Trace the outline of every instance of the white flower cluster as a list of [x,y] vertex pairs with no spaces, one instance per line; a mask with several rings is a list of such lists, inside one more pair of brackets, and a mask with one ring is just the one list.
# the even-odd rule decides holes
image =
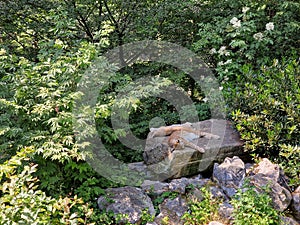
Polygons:
[[249,10],[251,9],[248,7],[243,7],[242,9],[242,13],[245,13]]
[[6,52],[6,50],[2,48],[0,50],[0,55],[4,55]]
[[266,24],[266,30],[270,31],[273,30],[274,30],[274,23],[272,22],[270,22]]
[[221,47],[218,51],[219,55],[222,56],[223,55],[228,56],[231,54],[226,50],[226,46],[221,46]]
[[221,61],[216,64],[219,66],[221,66],[226,65],[232,63],[232,59],[230,59],[226,61],[225,62]]
[[216,53],[217,53],[216,49],[214,48],[212,48],[209,53],[212,55]]
[[229,51],[226,50],[226,46],[221,46],[219,50],[218,51],[214,48],[211,49],[209,53],[212,55],[218,53],[221,57],[222,55],[229,56],[230,55]]
[[253,35],[254,39],[261,41],[263,38],[264,37],[262,33],[260,32],[257,33]]
[[230,21],[230,22],[234,28],[238,28],[241,27],[241,21],[235,17],[233,17]]

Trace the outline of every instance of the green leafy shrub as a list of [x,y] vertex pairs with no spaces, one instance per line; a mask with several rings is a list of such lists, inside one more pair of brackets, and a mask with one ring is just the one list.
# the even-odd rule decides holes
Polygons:
[[[76,90],[77,82],[96,54],[95,46],[85,42],[80,43],[69,52],[67,43],[57,40],[56,42],[48,41],[43,41],[43,48],[38,53],[39,62],[32,62],[23,57],[12,55],[3,49],[0,54],[1,75],[0,90],[0,119],[1,123],[0,130],[0,143],[1,163],[8,159],[21,149],[27,146],[34,146],[35,151],[32,157],[32,162],[39,164],[39,168],[35,173],[40,181],[40,188],[48,194],[56,197],[68,193],[72,190],[87,200],[87,195],[92,199],[101,192],[100,187],[106,187],[112,184],[99,176],[84,160],[85,154],[79,150],[79,145],[76,141],[73,129],[73,119],[72,115],[73,103],[81,95]],[[84,193],[84,188],[92,189],[88,194]]]
[[[231,95],[233,107],[237,109],[233,113],[233,118],[237,128],[240,133],[243,140],[245,140],[245,149],[256,156],[267,157],[282,163],[286,169],[287,165],[291,166],[289,175],[291,175],[295,182],[299,177],[299,164],[296,159],[299,155],[298,149],[300,137],[300,131],[299,127],[300,121],[300,69],[299,62],[293,61],[284,62],[280,64],[275,60],[272,66],[264,67],[259,70],[254,70],[247,66],[243,67],[243,74],[238,76],[237,81],[245,86],[236,87]],[[288,148],[285,146],[294,146]]]
[[0,166],[1,191],[0,204],[0,224],[6,225],[11,224],[86,224],[93,213],[93,209],[76,196],[72,198],[70,197],[60,198],[56,199],[46,195],[45,192],[41,191],[38,186],[38,179],[33,176],[37,168],[37,164],[28,164],[29,158],[35,151],[31,148],[23,149],[10,159]]
[[300,160],[299,162],[300,156],[300,146],[298,145],[294,146],[285,144],[281,145],[280,146],[279,161],[281,166],[284,170],[286,175],[290,178],[290,185],[294,187],[298,187],[300,184],[300,174],[299,170],[300,166]]
[[184,222],[185,225],[196,225],[207,224],[211,221],[220,219],[219,218],[218,210],[221,202],[221,201],[215,198],[213,198],[208,188],[204,187],[201,190],[203,198],[201,201],[197,200],[194,200],[190,203],[188,212],[185,213],[182,218]]
[[[250,1],[210,1],[203,4],[203,8],[207,13],[200,15],[201,19],[199,25],[198,40],[194,42],[194,48],[215,71],[223,87],[223,93],[227,103],[229,118],[232,114],[237,128],[245,142],[245,149],[255,156],[263,156],[268,157],[282,164],[292,178],[294,184],[299,183],[299,173],[296,172],[300,165],[292,158],[297,158],[298,153],[290,149],[297,149],[299,145],[299,117],[300,113],[299,104],[300,100],[299,93],[299,35],[300,25],[299,21],[300,5],[298,1],[262,1],[256,2]],[[288,169],[287,165],[292,166]]]
[[[280,220],[278,212],[272,207],[272,200],[270,196],[266,193],[257,193],[253,186],[248,185],[244,185],[244,189],[240,189],[231,201],[234,208],[233,215],[235,225],[250,225],[254,224],[261,225],[278,225]],[[267,188],[264,188],[264,192],[268,190]]]
[[[1,221],[20,221],[27,216],[28,221],[38,220],[42,225],[50,218],[56,223],[73,223],[92,220],[110,224],[116,223],[109,215],[95,215],[87,216],[94,205],[83,204],[81,198],[86,202],[94,201],[103,188],[115,185],[97,174],[84,160],[85,156],[80,150],[73,131],[72,116],[73,103],[81,94],[75,90],[82,74],[99,52],[104,52],[110,47],[146,38],[173,41],[185,46],[192,46],[215,70],[222,83],[224,94],[227,98],[229,106],[236,109],[235,118],[239,129],[246,141],[248,150],[260,155],[264,153],[278,159],[297,184],[299,163],[297,159],[299,155],[299,106],[299,94],[297,87],[299,78],[297,66],[267,68],[258,72],[261,66],[269,63],[274,59],[298,57],[299,49],[299,1],[283,1],[265,0],[256,2],[252,0],[242,1],[188,1],[184,2],[177,0],[136,2],[132,1],[88,1],[84,0],[59,2],[42,0],[32,4],[26,0],[20,0],[18,5],[15,1],[2,1],[0,20],[0,150],[1,173],[11,176],[1,180],[1,204],[2,214]],[[179,114],[172,106],[162,99],[153,97],[159,90],[173,82],[189,93],[190,97],[194,102],[201,120],[210,117],[209,107],[204,101],[202,92],[188,76],[174,68],[154,63],[141,63],[119,71],[99,93],[99,108],[96,114],[99,134],[112,154],[125,162],[140,161],[143,146],[138,146],[140,151],[132,152],[117,139],[126,136],[126,129],[113,130],[110,122],[113,103],[128,111],[124,117],[130,121],[130,128],[135,135],[142,139],[146,137],[149,123],[155,117],[163,118],[167,124],[179,123],[179,118],[184,120],[194,113],[185,107]],[[154,77],[151,85],[144,86],[140,84],[141,89],[131,99],[121,98],[117,100],[117,95],[133,89],[135,80],[148,75]],[[18,158],[26,146],[33,146],[34,151],[30,155],[29,162],[19,164]],[[247,63],[252,65],[254,73],[260,74],[259,79],[244,71]],[[271,80],[267,93],[259,83],[269,84],[267,79]],[[16,199],[21,201],[15,203],[16,208],[9,204]],[[278,76],[279,71],[286,71],[284,76]],[[30,210],[31,198],[35,201]],[[80,198],[59,196],[73,196],[77,194]],[[262,103],[271,109],[263,108]],[[8,167],[15,171],[7,172]],[[296,77],[291,81],[293,72]],[[44,211],[42,216],[38,208]],[[278,95],[276,87],[281,90]],[[267,95],[273,97],[268,101]],[[15,163],[19,165],[10,167]],[[158,121],[158,126],[163,124]]]
[[300,29],[299,18],[300,10],[300,6],[299,2],[293,1],[261,1],[257,2],[253,1],[209,1],[202,7],[206,12],[201,15],[198,34],[199,40],[195,41],[194,45],[194,49],[204,57],[205,61],[211,65],[215,69],[220,80],[226,85],[228,80],[234,82],[236,75],[240,73],[243,65],[250,64],[256,69],[276,58],[280,60],[283,57],[289,57],[295,53],[299,53],[299,38],[298,34]]
[[[109,212],[104,212],[98,213],[97,218],[97,219],[93,221],[97,221],[97,224],[106,225],[114,225],[118,224],[127,225],[135,225],[129,222],[128,223],[129,217],[127,214],[115,214],[111,211],[107,211]],[[134,224],[138,224],[143,225],[148,223],[149,222],[153,222],[154,220],[154,216],[151,216],[148,211],[148,209],[144,209],[143,211],[142,209],[142,214],[139,222]]]

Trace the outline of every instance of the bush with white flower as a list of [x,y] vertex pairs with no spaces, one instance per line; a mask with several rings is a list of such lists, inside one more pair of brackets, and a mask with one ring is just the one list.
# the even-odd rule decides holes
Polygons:
[[[199,26],[198,39],[193,45],[195,50],[205,58],[203,59],[215,68],[221,81],[227,78],[234,80],[236,74],[240,72],[242,65],[249,63],[253,65],[257,68],[270,62],[275,58],[278,59],[291,56],[300,49],[300,39],[299,41],[300,25],[297,10],[299,11],[299,3],[294,2],[280,1],[275,4],[250,1],[243,2],[237,1],[213,1],[203,7],[212,7],[205,12],[211,12],[211,15],[204,15],[200,20]],[[223,63],[231,59],[230,63]]]
[[249,151],[253,156],[268,157],[281,164],[291,178],[291,183],[296,186],[300,184],[299,164],[300,116],[299,110],[300,100],[300,35],[300,1],[261,1],[257,2],[251,1],[219,1],[215,0],[204,6],[211,15],[200,15],[198,39],[194,44],[194,48],[214,70],[221,83],[220,87],[227,101],[228,115],[234,119],[236,126],[245,142],[245,150]]
[[270,22],[266,24],[266,30],[270,31],[274,30],[274,23],[272,22]]
[[238,28],[241,27],[241,21],[235,17],[233,17],[230,21],[230,22],[234,28]]

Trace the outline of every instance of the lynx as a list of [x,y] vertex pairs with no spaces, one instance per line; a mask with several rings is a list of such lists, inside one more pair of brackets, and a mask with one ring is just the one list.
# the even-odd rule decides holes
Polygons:
[[217,139],[221,138],[217,135],[216,135],[209,133],[196,130],[192,127],[190,123],[185,123],[187,124],[179,125],[163,126],[159,128],[151,128],[150,130],[152,133],[151,137],[158,137],[169,136],[168,140],[168,144],[170,147],[172,152],[177,149],[183,149],[185,145],[196,150],[200,152],[200,153],[204,153],[205,151],[204,149],[191,142],[192,140],[200,137],[204,137],[209,139],[213,138]]

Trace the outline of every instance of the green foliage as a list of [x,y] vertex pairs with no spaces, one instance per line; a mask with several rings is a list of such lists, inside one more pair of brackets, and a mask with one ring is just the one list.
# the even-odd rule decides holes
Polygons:
[[105,213],[101,213],[97,216],[97,220],[100,224],[107,225],[113,225],[115,223],[114,214],[111,212],[103,212]]
[[197,21],[199,21],[199,17],[201,9],[197,1],[190,1],[168,0],[163,1],[156,1],[148,10],[149,16],[140,21],[140,23],[144,28],[145,24],[151,29],[147,30],[143,29],[144,33],[144,38],[147,39],[150,37],[154,39],[164,40],[180,44],[183,46],[189,47],[192,43],[196,35],[194,35],[197,31]]
[[274,64],[268,67],[266,66],[257,71],[245,66],[243,74],[238,77],[237,81],[242,83],[246,86],[234,89],[239,93],[233,96],[233,101],[234,107],[239,109],[232,115],[237,122],[237,128],[242,133],[242,137],[246,142],[246,148],[249,150],[254,150],[258,153],[262,153],[266,150],[266,155],[272,155],[272,151],[276,151],[280,144],[286,144],[297,145],[300,136],[299,127],[300,117],[299,118],[300,91],[300,69],[299,62],[293,61],[280,64],[274,60]]
[[161,221],[162,223],[162,225],[166,225],[170,224],[170,220],[169,222],[170,218],[168,216],[164,216],[166,217],[163,217]]
[[146,209],[142,211],[141,222],[142,225],[144,225],[150,222],[153,222],[154,220],[154,216],[150,215],[149,211],[150,210]]
[[297,58],[299,54],[299,26],[300,4],[296,1],[262,1],[258,2],[250,1],[209,1],[203,4],[203,10],[209,13],[203,13],[199,25],[198,39],[194,44],[194,49],[203,56],[206,62],[214,68],[223,88],[223,93],[227,102],[228,112],[232,114],[237,128],[245,142],[245,150],[250,152],[254,157],[261,156],[268,157],[282,164],[291,177],[293,185],[297,185],[299,181],[299,163],[295,160],[298,156],[298,152],[291,149],[298,149],[299,141],[299,109],[300,98],[299,91],[299,63]]
[[258,193],[253,186],[247,185],[244,186],[244,189],[240,189],[231,201],[234,208],[233,215],[235,225],[250,225],[254,224],[263,225],[275,225],[279,224],[280,220],[278,212],[274,209],[272,205],[272,201],[271,197],[267,194],[268,188],[264,188],[265,193]]
[[187,225],[196,225],[207,224],[211,221],[219,219],[218,210],[221,201],[217,199],[212,197],[212,195],[210,191],[207,187],[202,187],[201,190],[203,199],[202,200],[198,200],[196,199],[191,202],[190,203],[188,212],[185,213],[182,218],[184,220],[184,224]]
[[280,60],[283,57],[290,57],[295,52],[299,52],[299,40],[298,35],[300,27],[299,19],[300,11],[300,6],[299,2],[293,1],[262,1],[258,2],[254,1],[208,1],[202,8],[208,13],[203,13],[199,25],[198,39],[194,44],[194,48],[204,57],[206,62],[209,62],[215,69],[219,78],[226,86],[228,80],[233,81],[240,72],[244,64],[251,64],[254,68],[258,68],[276,58]]
[[13,55],[21,56],[31,61],[35,62],[39,62],[38,54],[45,46],[49,41],[58,43],[60,42],[69,45],[76,43],[80,32],[76,28],[76,21],[65,12],[67,12],[60,1],[52,0],[48,1],[44,0],[36,2],[32,2],[25,0],[19,0],[15,1],[1,1],[1,6],[2,12],[0,16],[0,32],[1,30],[0,44]]
[[[291,166],[290,171],[297,170],[298,166],[297,159],[299,155],[298,151],[292,151],[293,148],[297,149],[299,144],[300,134],[299,123],[300,125],[300,69],[299,62],[293,61],[284,62],[280,64],[276,59],[272,65],[263,67],[259,70],[254,70],[247,66],[243,66],[244,73],[238,77],[237,81],[245,85],[236,88],[232,94],[232,100],[233,107],[239,110],[233,112],[233,117],[237,128],[245,142],[245,149],[258,156],[262,156],[271,158],[280,162],[288,169],[287,165]],[[293,172],[288,174],[293,176],[294,182],[298,179],[299,183],[299,172]]]
[[[124,214],[117,214],[117,215],[112,212],[103,212],[98,214],[97,219],[95,217],[94,220],[97,221],[97,224],[106,225],[122,224],[123,225],[133,225],[132,223],[128,222],[128,215]],[[148,223],[149,222],[153,222],[154,218],[154,216],[151,216],[148,211],[148,209],[144,209],[142,212],[142,215],[140,220],[138,224],[139,224],[143,225]]]
[[[79,146],[76,142],[73,130],[72,117],[73,102],[80,96],[80,92],[75,92],[76,88],[76,83],[80,78],[81,74],[96,55],[94,46],[84,42],[80,44],[70,52],[62,42],[54,42],[49,42],[44,44],[45,49],[41,49],[38,54],[39,62],[34,63],[22,57],[20,58],[5,51],[0,55],[0,62],[3,66],[1,70],[2,81],[0,84],[1,124],[0,131],[0,151],[2,155],[1,160],[4,161],[12,156],[20,149],[26,146],[34,146],[36,150],[33,161],[39,164],[39,169],[35,172],[39,178],[41,183],[40,187],[49,194],[56,196],[64,193],[68,193],[71,189],[75,189],[87,180],[94,179],[99,176],[92,170],[88,164],[83,161],[85,157],[83,153],[79,151]],[[98,187],[95,187],[94,195],[99,192]],[[103,179],[99,178],[98,185]]]
[[300,160],[299,162],[300,154],[300,146],[294,146],[283,144],[284,145],[280,145],[279,161],[281,166],[284,170],[286,175],[290,178],[290,185],[296,188],[300,185],[300,173],[298,168],[300,168]]
[[31,147],[23,149],[10,159],[0,166],[1,184],[0,207],[1,205],[0,218],[0,224],[50,224],[50,220],[52,224],[85,224],[86,220],[90,217],[93,212],[93,209],[89,207],[80,199],[76,197],[72,198],[67,197],[63,198],[55,199],[46,195],[43,191],[39,190],[37,178],[33,177],[33,175],[37,169],[37,165],[27,163],[26,161],[29,161],[28,155],[32,155],[34,151]]
[[[75,90],[81,76],[98,55],[116,46],[138,40],[150,39],[172,41],[184,46],[193,47],[215,71],[222,84],[223,92],[238,129],[246,143],[246,150],[257,155],[271,156],[283,166],[293,185],[299,184],[299,75],[299,63],[294,60],[299,54],[299,3],[295,1],[279,1],[267,0],[256,2],[251,0],[243,1],[181,1],[175,0],[154,1],[106,0],[36,1],[19,0],[15,1],[1,1],[0,30],[0,120],[1,213],[1,224],[37,223],[44,224],[91,224],[95,221],[101,224],[116,224],[114,216],[92,211],[96,207],[94,199],[103,192],[102,188],[111,187],[116,185],[96,173],[85,161],[86,155],[78,149],[85,146],[78,144],[73,128],[72,112],[74,102],[83,94]],[[202,91],[191,78],[177,69],[167,65],[143,62],[123,68],[110,78],[99,92],[96,119],[98,132],[107,149],[117,158],[125,162],[141,161],[143,145],[136,146],[138,151],[132,151],[120,141],[130,132],[142,140],[146,137],[149,127],[183,122],[195,113],[189,108],[175,109],[173,105],[155,95],[162,94],[162,89],[174,83],[193,100],[200,120],[210,118],[210,110]],[[117,107],[121,113],[118,119],[121,125],[128,119],[130,128],[113,129],[111,120]],[[167,197],[173,197],[171,192],[157,198],[157,204]],[[140,78],[149,77],[149,83],[144,84]],[[172,97],[172,91],[164,94]]]
[[[176,192],[167,191],[165,192],[164,192],[158,196],[152,196],[152,201],[157,214],[159,213],[159,206],[165,199],[170,198],[171,200],[175,199],[178,195],[178,193]],[[151,192],[150,195],[151,197]]]
[[112,225],[117,224],[132,225],[134,225],[127,221],[129,219],[127,214],[118,214],[116,215],[112,212],[105,212],[101,213],[97,221],[102,225]]
[[[160,97],[154,96],[167,96],[177,98],[170,84],[174,83],[180,86],[179,90],[187,92],[192,89],[190,96],[194,101],[198,114],[200,120],[209,118],[210,114],[208,104],[203,101],[204,96],[197,84],[191,82],[187,75],[175,68],[158,63],[139,63],[132,66],[128,66],[108,79],[100,92],[101,93],[96,114],[97,128],[106,148],[117,158],[125,162],[142,161],[142,152],[145,146],[136,144],[131,142],[138,151],[131,151],[119,141],[120,138],[126,137],[130,131],[138,138],[145,139],[149,131],[149,124],[153,123],[153,118],[160,118],[160,123],[151,125],[158,126],[183,122],[195,114],[193,110],[183,107],[178,110],[166,100]],[[118,126],[122,127],[122,129],[116,129],[112,127],[111,120],[117,121]]]
[[[79,93],[75,92],[76,82],[80,76],[80,70],[84,69],[88,64],[89,58],[91,59],[95,53],[91,46],[85,43],[80,46],[77,52],[70,53],[65,50],[61,49],[53,43],[49,43],[47,51],[41,50],[39,55],[40,63],[33,63],[21,57],[21,58],[6,53],[0,56],[0,63],[5,66],[2,74],[1,91],[1,111],[3,111],[0,118],[3,122],[1,128],[1,134],[0,151],[4,149],[12,153],[21,146],[32,145],[36,147],[38,153],[42,154],[46,158],[63,161],[76,157],[80,158],[84,157],[77,152],[77,147],[74,142],[74,135],[72,132],[72,102],[78,97]],[[6,85],[10,88],[8,94],[5,92],[7,89]]]

